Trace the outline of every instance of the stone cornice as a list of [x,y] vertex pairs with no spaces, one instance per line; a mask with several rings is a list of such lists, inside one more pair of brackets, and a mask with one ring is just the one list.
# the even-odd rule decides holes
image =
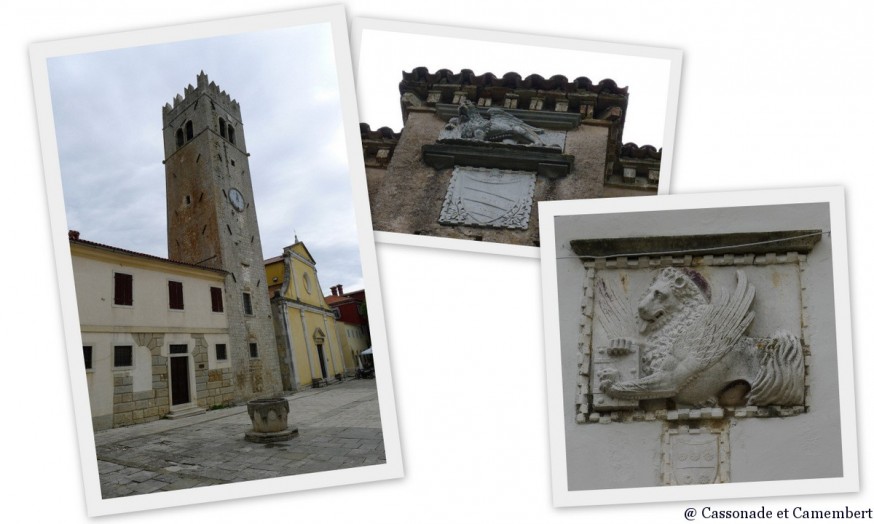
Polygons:
[[795,252],[804,254],[809,253],[822,237],[823,232],[819,230],[797,230],[789,231],[753,232],[700,235],[665,236],[572,240],[570,244],[573,251],[582,259],[588,259],[649,256],[656,257],[663,255],[687,255],[696,256],[734,254],[739,255]]
[[315,306],[293,299],[281,296],[274,296],[272,300],[279,303],[288,308],[303,310],[319,314],[325,314],[333,316],[334,313],[333,309],[322,308]]

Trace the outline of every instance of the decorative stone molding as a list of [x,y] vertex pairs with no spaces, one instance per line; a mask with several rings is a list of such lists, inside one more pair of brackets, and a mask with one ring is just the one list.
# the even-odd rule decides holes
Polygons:
[[630,142],[621,145],[618,156],[613,161],[613,168],[607,172],[605,183],[610,186],[650,190],[654,191],[658,189],[660,165],[662,155],[662,151],[650,145],[639,146]]
[[396,133],[390,127],[382,127],[373,132],[367,123],[360,123],[360,133],[365,161],[365,165],[369,167],[386,167],[390,161],[400,138],[400,133]]

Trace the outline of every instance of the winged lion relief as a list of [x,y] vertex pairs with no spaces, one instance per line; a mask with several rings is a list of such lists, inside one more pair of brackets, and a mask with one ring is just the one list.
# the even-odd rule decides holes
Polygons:
[[[606,346],[596,348],[592,366],[594,410],[635,409],[642,400],[671,399],[677,407],[711,407],[723,404],[730,398],[732,405],[765,406],[796,406],[804,403],[804,357],[800,338],[782,329],[766,337],[748,336],[747,331],[755,316],[752,306],[756,291],[743,270],[736,271],[736,284],[733,290],[719,289],[714,292],[708,280],[698,271],[688,268],[669,267],[660,270],[634,307],[601,278],[596,279],[595,288],[601,312],[600,321],[608,334],[622,333],[608,339]],[[636,326],[636,332],[628,333],[628,326]]]

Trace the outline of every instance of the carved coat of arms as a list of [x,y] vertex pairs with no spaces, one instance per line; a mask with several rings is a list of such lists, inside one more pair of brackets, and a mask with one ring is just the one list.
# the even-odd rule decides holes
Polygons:
[[719,468],[719,439],[717,434],[707,433],[697,434],[676,434],[670,436],[668,449],[670,465],[671,483],[678,485],[701,484],[710,484],[716,481]]
[[532,173],[481,168],[457,167],[453,173],[449,188],[440,215],[440,223],[523,229],[528,227],[536,175]]

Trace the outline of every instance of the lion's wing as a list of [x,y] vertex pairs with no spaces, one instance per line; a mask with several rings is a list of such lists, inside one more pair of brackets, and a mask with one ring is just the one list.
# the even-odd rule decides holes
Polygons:
[[744,271],[737,271],[737,286],[731,294],[723,292],[685,332],[681,333],[676,342],[678,354],[687,354],[690,361],[684,363],[686,368],[693,373],[690,377],[710,367],[721,360],[736,344],[754,318],[754,313],[750,309],[755,293],[755,288],[749,284]]
[[507,127],[511,127],[516,126],[538,134],[542,134],[544,130],[530,125],[513,115],[498,107],[490,107],[487,111],[491,121]]
[[603,328],[609,339],[619,338],[624,334],[628,325],[634,325],[635,317],[627,298],[624,294],[618,293],[614,287],[599,276],[595,281],[595,288],[597,295],[596,303],[600,312],[596,317],[598,322]]

